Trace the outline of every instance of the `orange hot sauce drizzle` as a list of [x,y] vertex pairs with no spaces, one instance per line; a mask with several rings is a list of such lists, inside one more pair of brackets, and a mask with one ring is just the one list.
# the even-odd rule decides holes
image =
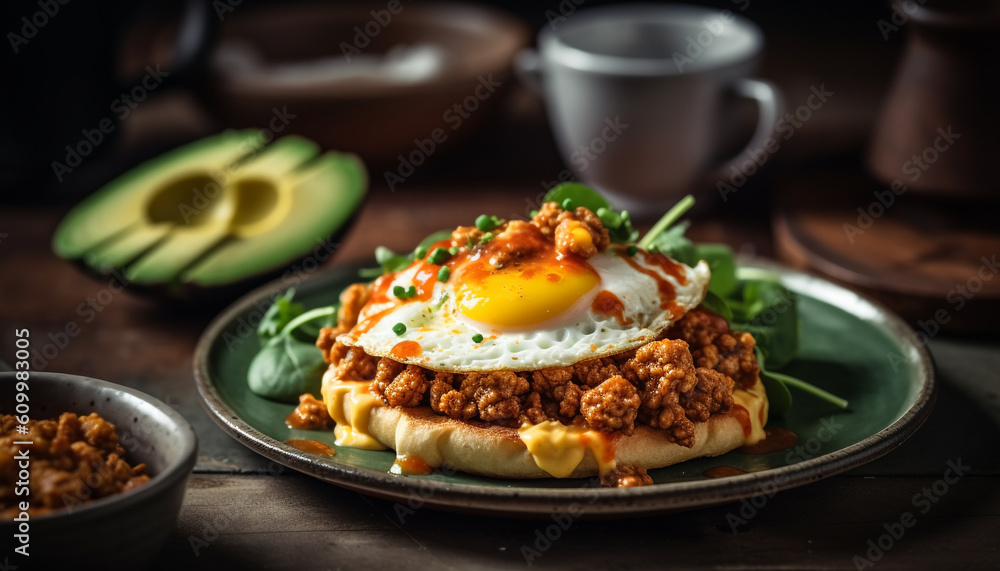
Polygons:
[[318,441],[306,439],[290,439],[285,441],[285,443],[301,451],[319,456],[332,457],[336,454],[336,451],[331,447]]

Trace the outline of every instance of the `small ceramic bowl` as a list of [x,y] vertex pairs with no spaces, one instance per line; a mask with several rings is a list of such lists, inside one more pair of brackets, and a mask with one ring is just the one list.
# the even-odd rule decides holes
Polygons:
[[[152,480],[133,490],[40,516],[31,516],[28,522],[29,558],[12,551],[20,542],[11,538],[19,532],[16,521],[0,521],[0,534],[14,542],[6,555],[10,564],[40,569],[70,564],[72,568],[135,569],[149,565],[172,531],[184,497],[188,478],[196,461],[197,439],[193,427],[178,413],[160,401],[136,390],[100,380],[68,374],[31,372],[28,392],[31,419],[52,419],[67,411],[83,415],[95,412],[114,424],[129,464],[145,463]],[[0,373],[0,402],[5,412],[13,413],[17,390],[15,372]]]

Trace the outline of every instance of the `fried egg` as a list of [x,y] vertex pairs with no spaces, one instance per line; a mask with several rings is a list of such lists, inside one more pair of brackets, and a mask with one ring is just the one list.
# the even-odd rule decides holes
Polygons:
[[[357,326],[340,338],[346,345],[362,347],[368,354],[436,370],[462,373],[497,370],[530,370],[571,364],[632,349],[656,339],[663,331],[703,301],[710,279],[710,269],[703,260],[692,268],[659,253],[614,246],[587,259],[558,255],[551,241],[537,241],[532,245],[499,243],[499,238],[485,247],[462,251],[443,264],[451,274],[439,276],[442,266],[423,259],[396,273],[383,275],[374,283],[371,298],[361,312]],[[447,240],[436,247],[448,248]]]

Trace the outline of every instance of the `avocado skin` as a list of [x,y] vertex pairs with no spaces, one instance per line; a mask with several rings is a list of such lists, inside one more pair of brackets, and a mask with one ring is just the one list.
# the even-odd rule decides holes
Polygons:
[[[65,255],[58,246],[62,225],[72,218],[73,211],[64,219],[53,238],[53,248],[59,256],[70,261],[86,275],[103,284],[108,284],[110,279],[114,279],[119,283],[126,281],[126,290],[136,295],[148,298],[165,307],[183,310],[190,308],[216,308],[225,306],[235,298],[258,286],[271,281],[286,278],[291,286],[306,278],[336,255],[336,247],[353,227],[357,218],[356,214],[367,202],[367,172],[362,162],[354,155],[336,153],[340,158],[355,162],[357,171],[349,181],[357,185],[340,193],[354,199],[350,201],[339,201],[336,206],[351,209],[348,214],[332,233],[315,242],[311,248],[268,269],[251,273],[245,276],[218,284],[206,285],[174,279],[153,283],[143,283],[128,280],[124,275],[128,266],[111,268],[97,268],[87,264],[84,253],[72,257]],[[316,145],[298,137],[293,137],[312,146]],[[313,156],[305,161],[310,164],[317,158]],[[295,225],[293,221],[285,224]],[[130,175],[131,171],[121,176]],[[245,135],[245,131],[237,133]]]

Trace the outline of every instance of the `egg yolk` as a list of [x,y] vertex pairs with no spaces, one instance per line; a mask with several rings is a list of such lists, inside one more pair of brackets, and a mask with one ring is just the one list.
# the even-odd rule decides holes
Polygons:
[[541,263],[495,269],[483,275],[467,276],[455,290],[456,302],[460,313],[469,319],[499,327],[524,327],[541,323],[566,311],[600,282],[598,274],[585,263],[549,259]]

